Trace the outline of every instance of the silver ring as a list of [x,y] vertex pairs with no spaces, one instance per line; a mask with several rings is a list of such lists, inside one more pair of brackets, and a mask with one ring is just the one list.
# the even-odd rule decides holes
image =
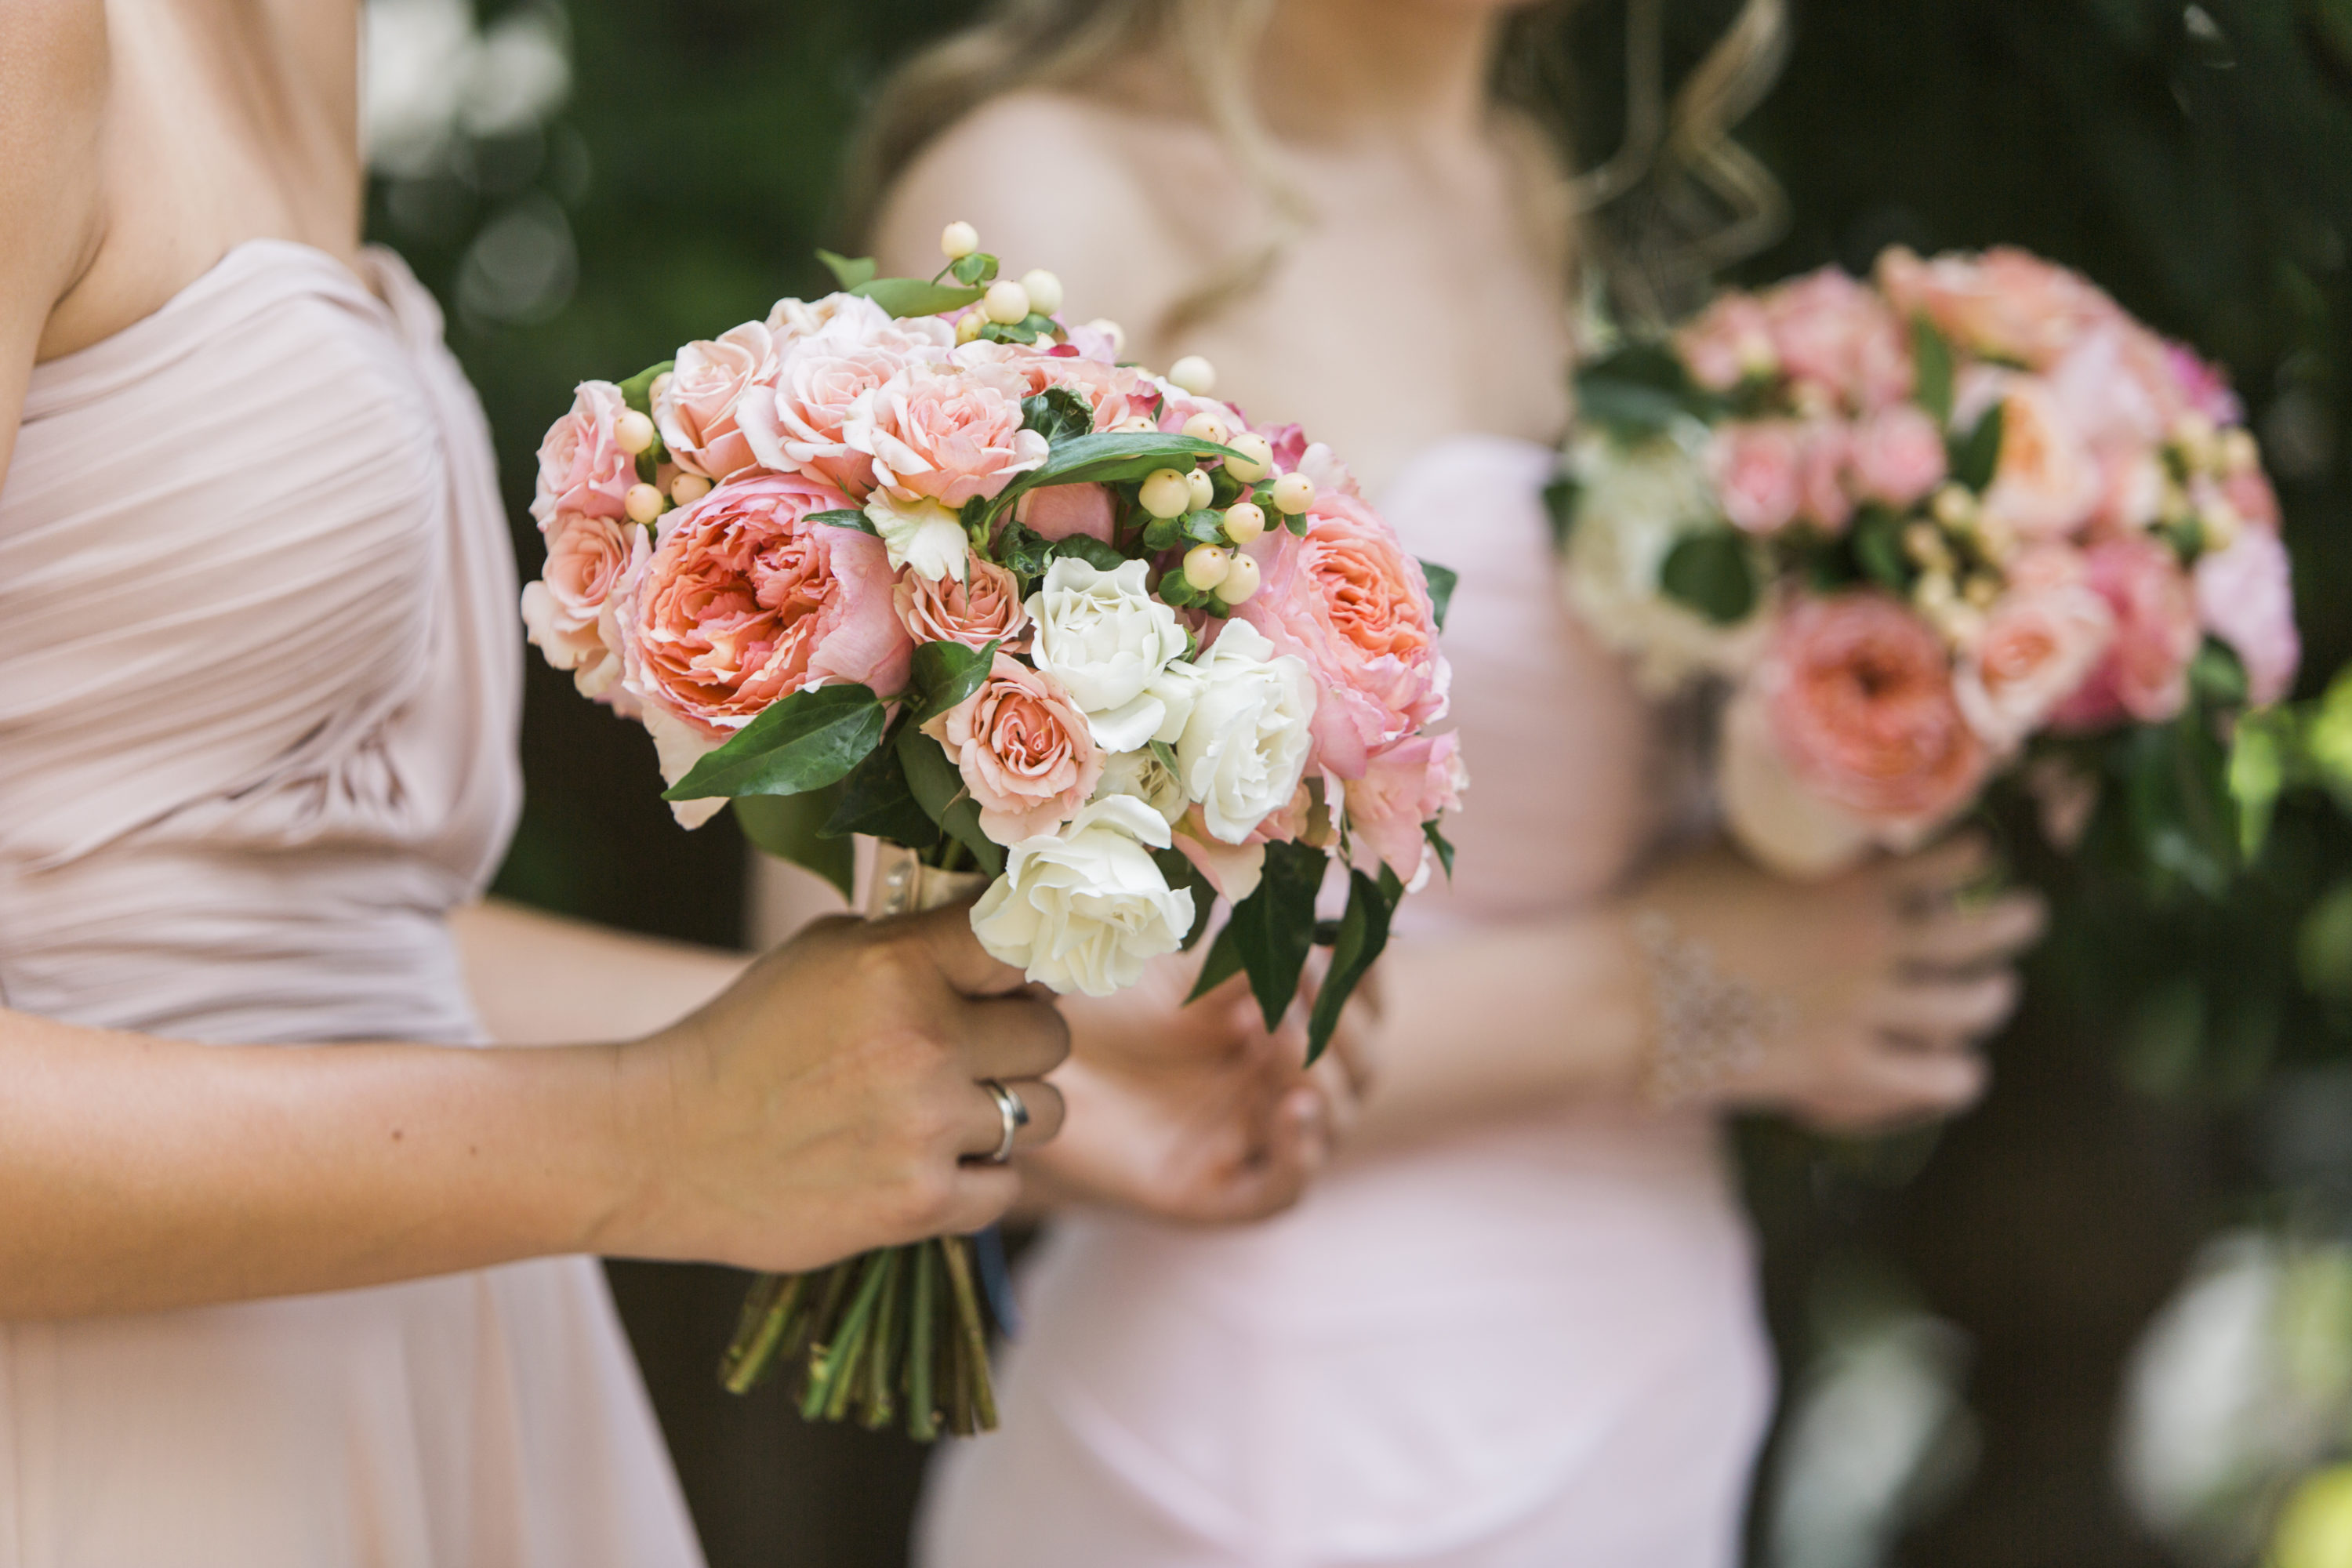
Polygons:
[[994,1101],[1002,1120],[1002,1135],[999,1145],[986,1159],[987,1163],[1003,1164],[1010,1161],[1019,1130],[1031,1121],[1030,1112],[1016,1092],[999,1080],[992,1079],[980,1081],[980,1086],[988,1091]]

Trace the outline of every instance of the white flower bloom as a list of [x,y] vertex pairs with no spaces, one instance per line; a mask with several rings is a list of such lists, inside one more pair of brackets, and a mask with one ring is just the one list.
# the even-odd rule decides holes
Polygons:
[[1214,644],[1193,664],[1198,689],[1176,748],[1179,777],[1187,796],[1201,803],[1205,824],[1215,837],[1231,845],[1244,841],[1267,815],[1289,803],[1299,786],[1311,748],[1310,726],[1317,703],[1315,680],[1304,661],[1294,656],[1273,657],[1273,645],[1254,625],[1238,619],[1227,621]]
[[1179,950],[1196,912],[1190,889],[1171,889],[1149,851],[1171,846],[1171,830],[1160,814],[1139,799],[1120,794],[1084,806],[1058,834],[1035,836],[1011,846],[1007,868],[972,909],[971,928],[988,953],[1062,994],[1111,994],[1138,982],[1147,960]]
[[1186,652],[1190,639],[1172,609],[1152,598],[1146,586],[1146,563],[1133,559],[1107,573],[1072,556],[1055,559],[1039,591],[1030,597],[1025,606],[1036,627],[1032,652],[1036,667],[1053,676],[1088,717],[1097,745],[1110,752],[1132,752],[1160,734],[1170,725],[1172,685],[1152,689],[1169,666]]
[[970,543],[957,510],[931,499],[902,500],[877,488],[864,509],[887,547],[889,563],[894,571],[910,567],[921,577],[935,582],[948,576],[965,582]]
[[1171,826],[1182,816],[1189,804],[1182,784],[1156,751],[1146,748],[1105,757],[1103,773],[1093,798],[1097,801],[1119,795],[1139,800],[1160,814]]

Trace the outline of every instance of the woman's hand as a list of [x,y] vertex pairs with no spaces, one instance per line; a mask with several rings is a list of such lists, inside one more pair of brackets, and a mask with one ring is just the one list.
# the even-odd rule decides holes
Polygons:
[[1064,1121],[1061,1093],[1042,1080],[1067,1054],[1069,1033],[1049,999],[982,951],[970,931],[968,908],[961,905],[874,924],[843,917],[822,920],[757,963],[728,991],[679,1024],[623,1049],[615,1085],[643,1165],[637,1198],[614,1215],[596,1247],[631,1255],[717,1260],[774,1272],[804,1270],[870,1248],[985,1227],[1013,1204],[1021,1182],[1012,1168],[985,1162],[1000,1144],[1003,1117],[982,1080],[999,1079],[1017,1094],[1031,1116],[1015,1142],[1025,1150],[1050,1141]]
[[1111,998],[1066,997],[1062,1006],[1073,1030],[1073,1058],[1055,1077],[1070,1104],[1069,1131],[1061,1140],[1021,1161],[1033,1197],[1042,1203],[1092,1202],[1186,1223],[1232,1223],[1263,1218],[1296,1203],[1354,1113],[1358,1030],[1350,1016],[1321,1063],[1305,1070],[1307,991],[1270,1034],[1243,977],[1236,977],[1196,1003],[1184,1004],[1202,961],[1198,953],[1157,960],[1136,987]]
[[1678,937],[1705,946],[1723,976],[1747,983],[1780,1015],[1761,1035],[1761,1049],[1717,1085],[1708,1097],[1724,1105],[1783,1110],[1824,1130],[1873,1131],[1957,1113],[1982,1094],[1987,1072],[1977,1046],[2007,1020],[2018,999],[2013,958],[2038,939],[2045,921],[2042,902],[2030,891],[2013,890],[1978,903],[1958,896],[1989,867],[1983,841],[1970,837],[1912,857],[1888,859],[1817,884],[1791,882],[1764,873],[1727,850],[1706,851],[1671,867],[1633,900],[1634,907],[1665,913]]

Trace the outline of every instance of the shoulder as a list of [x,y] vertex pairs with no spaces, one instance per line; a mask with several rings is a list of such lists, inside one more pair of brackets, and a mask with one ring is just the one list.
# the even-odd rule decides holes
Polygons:
[[21,287],[51,289],[42,304],[51,303],[86,259],[99,210],[101,132],[109,73],[108,33],[103,0],[8,0],[0,5],[0,146],[8,150],[0,170],[0,271]]

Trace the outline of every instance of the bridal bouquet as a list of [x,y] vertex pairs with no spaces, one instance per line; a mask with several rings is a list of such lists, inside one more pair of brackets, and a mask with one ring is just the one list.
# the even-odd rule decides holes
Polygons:
[[1570,602],[1656,695],[1703,683],[1727,685],[1716,769],[1728,828],[1759,860],[1791,875],[1824,875],[1874,847],[1909,848],[1969,808],[1993,775],[2019,768],[2061,842],[2086,819],[2103,777],[2126,785],[2140,854],[2192,879],[2218,879],[2232,846],[2221,720],[2285,694],[2300,659],[2277,506],[2238,402],[2216,369],[2145,328],[2081,277],[2014,249],[1922,258],[1895,247],[1865,284],[1832,267],[1759,293],[1726,292],[1664,344],[1628,347],[1580,378],[1586,423],[1558,489]]
[[[942,236],[948,264],[933,279],[876,278],[874,263],[825,256],[842,289],[814,302],[792,299],[623,383],[587,382],[542,444],[535,510],[548,562],[521,605],[531,639],[583,692],[646,727],[678,819],[696,826],[730,799],[752,840],[847,885],[853,835],[895,846],[897,884],[961,871],[983,887],[971,921],[988,952],[1058,991],[1106,995],[1135,983],[1147,961],[1201,941],[1218,895],[1232,901],[1194,994],[1244,973],[1271,1029],[1294,1000],[1311,945],[1333,950],[1310,1019],[1310,1053],[1322,1050],[1353,987],[1381,950],[1396,902],[1453,853],[1438,828],[1465,780],[1454,735],[1425,732],[1445,712],[1448,670],[1436,641],[1453,574],[1408,556],[1328,449],[1213,399],[1213,371],[1190,357],[1160,377],[1118,361],[1118,329],[1062,321],[1060,283],[1043,269],[1010,280],[961,223]],[[782,1360],[804,1367],[803,1413],[884,1425],[902,1407],[915,1436],[992,1426],[981,1305],[966,1242],[950,1237],[757,1286],[724,1375],[739,1392]],[[1348,868],[1345,914],[1318,921],[1316,898],[1334,860]]]

